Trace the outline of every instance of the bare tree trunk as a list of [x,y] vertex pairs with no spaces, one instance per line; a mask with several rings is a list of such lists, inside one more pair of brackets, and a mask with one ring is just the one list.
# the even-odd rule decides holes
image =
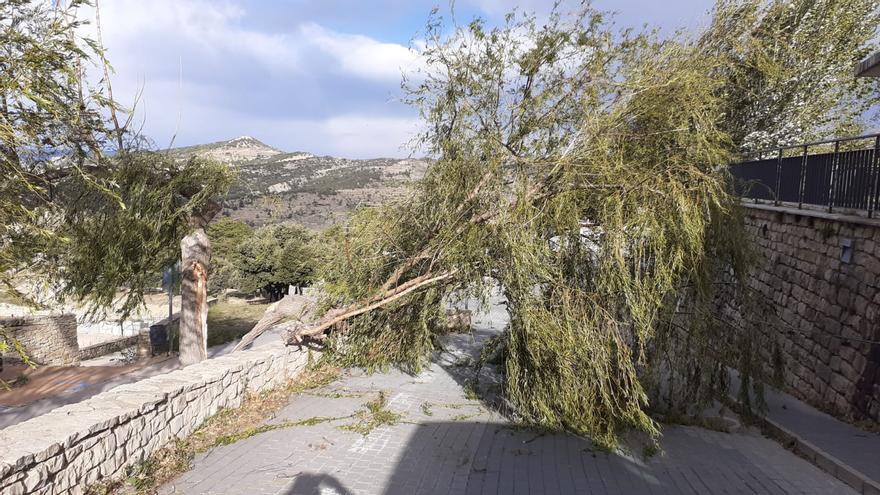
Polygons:
[[210,261],[210,243],[204,229],[207,224],[219,209],[216,205],[211,205],[203,212],[194,214],[191,220],[193,231],[181,240],[181,308],[179,324],[180,356],[181,365],[185,366],[199,362],[207,358],[207,317],[208,311],[207,298],[208,276]]
[[209,254],[209,241],[203,229],[198,229],[181,239],[182,260],[181,295],[182,301],[179,324],[180,344],[180,362],[184,366],[207,359],[207,289]]

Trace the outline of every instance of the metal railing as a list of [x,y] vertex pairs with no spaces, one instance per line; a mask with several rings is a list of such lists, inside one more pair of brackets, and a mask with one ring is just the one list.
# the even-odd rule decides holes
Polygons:
[[880,133],[867,135],[786,146],[752,153],[753,159],[730,165],[730,171],[735,181],[735,190],[741,197],[761,201],[772,201],[776,206],[782,203],[797,204],[798,209],[808,205],[826,207],[830,213],[836,208],[865,211],[870,218],[880,204],[878,196],[878,177],[880,173]]

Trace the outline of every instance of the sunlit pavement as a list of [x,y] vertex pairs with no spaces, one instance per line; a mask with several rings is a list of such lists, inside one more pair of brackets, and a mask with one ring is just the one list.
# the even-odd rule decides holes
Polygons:
[[162,488],[162,493],[209,494],[344,494],[573,493],[624,494],[789,493],[830,494],[853,493],[848,487],[755,431],[724,433],[692,427],[666,426],[662,441],[663,452],[645,459],[640,451],[632,455],[596,451],[587,440],[564,434],[545,434],[513,426],[475,400],[467,399],[460,369],[466,355],[475,355],[484,339],[498,330],[500,321],[497,314],[485,318],[472,334],[448,337],[447,348],[425,372],[413,377],[397,371],[369,375],[355,371],[323,388],[296,396],[271,422],[352,415],[382,391],[388,399],[388,408],[402,415],[399,422],[374,429],[367,436],[340,428],[354,420],[340,419],[270,431],[213,450],[197,458],[194,469]]

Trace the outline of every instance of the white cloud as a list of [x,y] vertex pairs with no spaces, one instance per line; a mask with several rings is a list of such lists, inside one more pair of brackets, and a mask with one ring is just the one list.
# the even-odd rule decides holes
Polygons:
[[[166,45],[200,53],[212,57],[246,57],[273,69],[294,69],[298,71],[311,71],[317,68],[309,62],[320,57],[324,68],[330,67],[345,74],[361,78],[399,81],[402,70],[412,70],[421,66],[417,52],[401,44],[382,42],[366,36],[336,32],[311,22],[300,22],[285,33],[267,33],[244,27],[242,22],[248,13],[245,8],[229,1],[220,2],[201,0],[116,0],[101,4],[101,13],[104,43],[113,55],[115,64],[134,62],[125,56],[132,51],[143,51],[145,41],[161,41]],[[91,17],[91,11],[84,11],[84,15]]]
[[242,28],[240,22],[247,13],[244,8],[227,1],[185,0],[115,0],[101,3],[101,16],[104,43],[116,58],[125,57],[127,51],[144,50],[144,40],[158,40],[167,45],[204,53],[209,56],[243,56],[252,58],[266,65],[293,67],[298,65],[298,45],[289,36],[263,33]]
[[[402,156],[408,153],[400,148],[414,133],[417,120],[395,100],[402,71],[412,71],[420,67],[418,53],[401,44],[386,42],[360,34],[341,33],[295,15],[292,7],[285,11],[291,24],[275,23],[272,30],[260,28],[262,19],[249,17],[251,4],[242,0],[104,0],[100,4],[104,46],[115,69],[113,80],[114,95],[124,105],[132,102],[137,91],[144,89],[135,121],[145,120],[144,132],[165,147],[176,130],[178,146],[225,139],[242,134],[253,135],[280,148],[354,157]],[[95,12],[82,8],[81,18],[92,20]],[[96,36],[94,24],[84,27],[87,36]]]
[[414,71],[422,66],[422,60],[415,51],[399,44],[391,43],[383,43],[362,35],[351,35],[332,32],[316,24],[306,24],[301,29],[306,38],[315,46],[335,59],[344,71],[366,78],[392,80],[399,81],[402,73]]

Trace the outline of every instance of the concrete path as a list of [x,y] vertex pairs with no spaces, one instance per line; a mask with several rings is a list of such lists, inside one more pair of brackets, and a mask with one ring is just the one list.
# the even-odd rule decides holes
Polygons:
[[[783,392],[767,387],[764,394],[767,405],[767,410],[764,415],[770,429],[783,440],[789,443],[799,453],[863,493],[880,495],[880,433],[871,433],[839,420]],[[739,388],[739,381],[735,372],[732,374],[731,395],[736,398]]]
[[[415,377],[395,371],[370,375],[355,371],[323,388],[295,396],[270,422],[313,419],[309,425],[273,430],[213,450],[196,458],[194,469],[162,488],[162,494],[482,494],[535,493],[658,494],[766,493],[853,494],[849,487],[754,431],[730,434],[689,427],[669,426],[663,429],[663,453],[644,459],[641,452],[608,454],[595,449],[587,440],[564,434],[545,434],[513,426],[464,391],[462,365],[464,357],[476,355],[482,340],[493,333],[490,326],[482,325],[471,335],[457,335],[447,340],[448,349],[426,370]],[[354,418],[323,420],[318,418],[346,417],[362,409],[381,392],[388,398],[388,409],[401,414],[400,421],[378,427],[365,435],[342,428],[355,422]]]
[[[71,367],[64,372],[54,375],[51,382],[47,384],[52,389],[50,396],[36,400],[23,405],[0,405],[0,430],[10,426],[47,413],[54,409],[65,405],[79,402],[105,391],[154,376],[171,372],[181,367],[177,357],[155,357],[146,362],[135,363],[131,366],[123,366],[124,359],[121,352],[99,357],[82,363],[80,367]],[[90,365],[105,368],[113,366],[119,367],[119,372],[99,374],[86,381],[78,377],[89,372]],[[210,347],[208,353],[210,359],[231,352],[237,341]],[[263,334],[254,344],[255,348],[280,338],[280,331],[273,331]],[[0,392],[0,394],[15,394],[16,390],[10,392]]]
[[[16,424],[47,413],[54,409],[69,404],[78,402],[121,385],[136,382],[155,375],[167,373],[180,367],[177,358],[160,359],[155,357],[151,364],[139,367],[135,366],[120,366],[118,373],[111,371],[116,368],[103,367],[105,373],[90,377],[90,379],[82,379],[82,375],[90,372],[89,367],[69,367],[56,374],[44,385],[51,390],[51,395],[23,405],[7,406],[0,405],[0,429]],[[4,394],[14,394],[18,392],[14,390]],[[38,383],[33,385],[40,387]]]

